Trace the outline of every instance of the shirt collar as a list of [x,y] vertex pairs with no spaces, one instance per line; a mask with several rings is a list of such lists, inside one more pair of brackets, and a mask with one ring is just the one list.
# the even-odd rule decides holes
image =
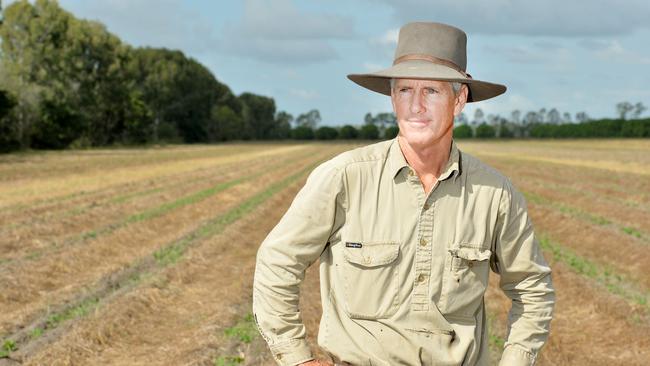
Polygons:
[[[389,151],[388,161],[390,172],[394,178],[405,168],[410,169],[410,168],[402,152],[398,142],[398,137],[395,137],[392,142]],[[446,179],[453,175],[455,180],[461,173],[461,157],[460,152],[454,140],[452,140],[450,151],[450,156],[441,175],[440,175],[439,180],[441,181]]]

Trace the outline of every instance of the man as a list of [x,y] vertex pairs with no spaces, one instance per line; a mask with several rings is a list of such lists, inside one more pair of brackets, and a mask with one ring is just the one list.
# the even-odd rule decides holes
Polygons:
[[373,365],[488,365],[488,347],[485,310],[483,300],[490,268],[500,275],[500,286],[512,302],[501,365],[532,365],[547,337],[554,304],[550,270],[535,239],[523,197],[503,175],[458,149],[452,139],[453,119],[467,103],[487,99],[505,93],[505,86],[472,79],[466,72],[466,35],[460,29],[437,23],[409,23],[401,29],[393,67],[375,73],[348,75],[352,82],[390,96],[400,130],[398,138],[343,153],[315,169],[283,218],[263,242],[257,256],[253,303],[256,321],[279,365],[318,365],[307,345],[298,305],[300,283],[308,266],[319,258],[323,312],[317,342],[336,364]]

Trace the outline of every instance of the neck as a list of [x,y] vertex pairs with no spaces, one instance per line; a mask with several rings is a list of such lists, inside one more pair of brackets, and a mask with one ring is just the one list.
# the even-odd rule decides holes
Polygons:
[[409,165],[417,172],[418,176],[423,177],[432,176],[437,179],[441,175],[444,168],[450,157],[450,149],[452,141],[451,134],[450,134],[429,145],[410,145],[404,138],[398,137],[398,142],[402,152]]

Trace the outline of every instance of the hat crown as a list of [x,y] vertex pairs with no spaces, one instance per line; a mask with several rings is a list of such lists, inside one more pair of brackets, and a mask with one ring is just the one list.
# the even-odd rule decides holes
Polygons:
[[413,22],[405,25],[400,29],[399,34],[397,47],[395,53],[395,59],[408,55],[428,55],[454,63],[462,70],[466,71],[466,50],[467,36],[463,31],[455,27],[441,23],[425,22]]

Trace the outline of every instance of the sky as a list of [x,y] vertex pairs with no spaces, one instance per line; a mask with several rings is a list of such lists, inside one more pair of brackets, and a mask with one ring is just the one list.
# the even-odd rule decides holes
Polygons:
[[450,24],[463,29],[468,35],[467,54],[468,60],[467,71],[476,79],[504,84],[509,88],[506,93],[491,100],[468,104],[464,111],[471,118],[476,108],[481,108],[485,114],[498,114],[507,118],[515,108],[522,111],[557,108],[561,113],[585,111],[592,118],[616,117],[616,103],[626,101],[650,105],[650,3],[646,0],[553,0],[539,1],[517,0],[242,0],[59,0],[60,5],[77,17],[99,21],[124,41],[134,46],[162,47],[180,50],[209,68],[218,80],[228,85],[235,93],[250,92],[275,98],[277,109],[286,111],[295,116],[315,108],[320,111],[323,125],[362,124],[365,113],[391,112],[390,98],[367,90],[348,80],[346,74],[372,72],[392,65],[399,27],[411,21],[432,21]]

